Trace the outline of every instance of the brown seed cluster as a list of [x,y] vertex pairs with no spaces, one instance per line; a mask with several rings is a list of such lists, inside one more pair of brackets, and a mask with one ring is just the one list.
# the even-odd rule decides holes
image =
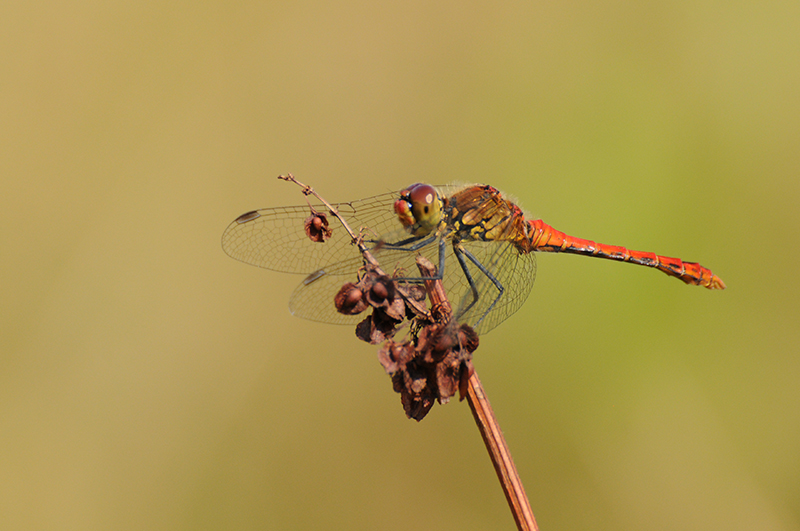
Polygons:
[[[472,353],[478,346],[478,336],[472,328],[452,322],[450,307],[440,281],[427,279],[423,284],[404,282],[402,274],[395,277],[388,276],[368,264],[358,282],[344,284],[335,297],[334,303],[340,314],[357,315],[371,307],[373,311],[355,327],[357,337],[371,344],[385,343],[379,352],[379,360],[391,378],[394,390],[401,394],[401,402],[407,417],[420,421],[425,417],[437,400],[444,405],[459,391],[462,400],[466,395],[469,378],[473,374]],[[325,214],[312,209],[311,215],[304,222],[305,233],[313,242],[324,243],[331,237],[332,232]],[[435,278],[436,268],[426,259],[419,257],[416,262],[423,278]],[[400,324],[406,320],[410,321],[408,338],[401,342],[392,340]],[[432,307],[429,312],[423,306],[427,295],[431,298]]]
[[378,344],[394,336],[398,325],[408,318],[413,317],[404,297],[408,297],[418,301],[425,300],[425,291],[421,286],[415,285],[400,287],[395,279],[386,275],[379,274],[368,266],[367,271],[357,283],[346,283],[335,296],[334,303],[339,312],[348,315],[354,315],[362,312],[372,306],[373,312],[357,325],[356,334],[362,340],[372,344]]
[[[335,305],[342,314],[354,315],[372,306],[373,312],[355,327],[357,337],[372,344],[385,343],[379,352],[379,360],[392,379],[393,389],[401,395],[401,401],[406,415],[419,421],[427,415],[436,400],[444,404],[459,390],[463,400],[472,371],[472,353],[478,346],[478,337],[474,330],[466,325],[459,326],[449,319],[449,312],[442,312],[441,308],[449,308],[447,304],[437,303],[431,313],[420,314],[412,309],[406,300],[424,301],[427,292],[421,285],[402,283],[399,279],[377,274],[368,268],[366,274],[356,283],[345,284],[335,298]],[[401,342],[392,341],[398,327],[406,318],[411,321],[411,337]]]
[[471,361],[473,351],[478,347],[478,337],[472,328],[466,325],[457,326],[454,322],[443,324],[430,324],[423,327],[415,341],[406,341],[399,343],[389,340],[379,352],[379,360],[392,380],[394,390],[401,394],[401,402],[407,416],[419,421],[427,415],[436,400],[443,405],[459,390],[462,399],[466,396],[468,381],[474,370]]

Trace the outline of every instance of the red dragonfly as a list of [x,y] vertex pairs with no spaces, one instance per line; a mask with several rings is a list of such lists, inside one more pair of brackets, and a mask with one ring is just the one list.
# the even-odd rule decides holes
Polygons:
[[[372,249],[385,271],[415,271],[414,260],[420,253],[438,265],[450,301],[460,301],[454,316],[459,322],[469,324],[480,333],[488,332],[518,310],[530,293],[536,274],[535,252],[557,252],[581,254],[653,267],[686,283],[713,289],[726,289],[722,280],[700,264],[576,238],[554,229],[541,220],[526,220],[520,208],[502,196],[498,190],[488,185],[435,186],[419,183],[400,191],[333,205],[354,230],[360,229],[366,245]],[[304,222],[313,207],[317,212],[326,212],[326,206],[313,204],[302,206],[269,208],[245,213],[232,222],[222,236],[222,246],[226,253],[240,261],[275,271],[305,274],[305,278],[290,298],[290,309],[293,314],[307,319],[338,324],[355,324],[364,317],[339,314],[333,306],[333,297],[343,284],[351,280],[363,264],[360,253],[345,230],[335,227],[330,239],[323,243],[312,242],[305,233]]]

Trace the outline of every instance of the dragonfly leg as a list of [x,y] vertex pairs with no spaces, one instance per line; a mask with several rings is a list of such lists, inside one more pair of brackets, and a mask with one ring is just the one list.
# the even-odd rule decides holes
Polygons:
[[498,294],[489,306],[473,326],[477,329],[483,320],[492,310],[504,293],[504,287],[496,277],[471,253],[459,243],[454,243],[454,251],[466,275],[473,292],[473,300],[470,304],[462,313],[463,314],[477,302],[478,298],[477,289],[471,276],[468,272],[462,254],[468,258],[494,285],[498,291]]
[[[446,241],[444,239],[440,239],[438,244],[439,264],[436,275],[429,277],[398,277],[396,280],[404,282],[421,283],[419,282],[434,280],[439,280],[443,279],[445,260]],[[431,242],[436,237],[429,237],[414,245],[407,247],[386,246],[382,248],[385,249],[408,252],[413,252],[423,247]]]
[[373,243],[376,247],[380,247],[383,249],[408,251],[411,252],[416,251],[426,246],[436,239],[437,235],[433,235],[423,239],[413,236],[395,243],[390,243],[382,241],[369,240],[369,243]]
[[464,258],[465,252],[460,244],[454,244],[454,253],[458,261],[471,289],[472,295],[473,296],[472,300],[467,307],[463,309],[462,313],[467,313],[478,300],[479,296],[477,288]]

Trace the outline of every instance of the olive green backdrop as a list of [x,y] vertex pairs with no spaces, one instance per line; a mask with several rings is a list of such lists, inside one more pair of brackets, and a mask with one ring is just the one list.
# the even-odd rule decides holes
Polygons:
[[304,202],[296,187],[274,179],[289,170],[333,200],[366,197],[417,182],[485,181],[513,195],[530,213],[573,235],[701,262],[723,278],[729,290],[709,293],[645,268],[574,256],[542,255],[533,295],[519,312],[483,339],[475,362],[503,427],[542,530],[800,529],[800,341],[798,264],[800,260],[800,4],[794,2],[699,2],[172,2],[18,2],[0,7],[0,520],[2,529],[140,530],[145,529],[511,529],[513,522],[465,402],[436,407],[421,424],[407,420],[372,347],[357,341],[351,329],[293,319],[285,304],[300,278],[242,265],[222,253],[219,236],[232,219],[250,209]]

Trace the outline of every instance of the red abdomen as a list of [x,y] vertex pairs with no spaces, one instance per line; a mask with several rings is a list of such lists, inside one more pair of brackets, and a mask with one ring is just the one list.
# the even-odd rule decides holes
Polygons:
[[650,252],[632,251],[624,247],[599,244],[593,241],[572,237],[560,231],[556,230],[541,220],[527,221],[528,229],[527,241],[520,247],[523,252],[539,251],[544,252],[560,252],[578,254],[633,263],[655,268],[688,284],[704,286],[709,289],[726,289],[723,281],[709,270],[697,263],[685,262],[679,259],[662,256]]

